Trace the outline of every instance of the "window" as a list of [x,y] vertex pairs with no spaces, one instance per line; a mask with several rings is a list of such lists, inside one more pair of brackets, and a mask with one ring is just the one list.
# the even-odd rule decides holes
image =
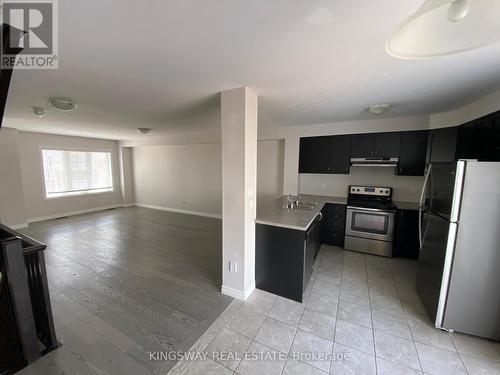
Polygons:
[[42,152],[46,197],[48,198],[72,195],[106,192],[113,191],[111,160],[111,152],[105,152],[72,151],[58,150],[44,150]]

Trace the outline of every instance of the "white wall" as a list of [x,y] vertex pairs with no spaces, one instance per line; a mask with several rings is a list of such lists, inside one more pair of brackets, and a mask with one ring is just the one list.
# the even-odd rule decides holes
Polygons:
[[222,172],[221,143],[214,144],[175,145],[157,146],[142,146],[133,148],[132,154],[133,166],[133,181],[135,196],[135,203],[141,205],[155,206],[160,208],[191,211],[211,215],[220,216],[222,212]]
[[420,198],[420,194],[424,177],[400,176],[394,176],[394,168],[379,168],[353,167],[349,175],[331,175],[309,174],[299,174],[299,192],[303,194],[311,194],[332,196],[347,197],[347,189],[349,185],[387,186],[393,188],[393,200],[398,201],[403,201],[418,202]]
[[282,195],[283,191],[284,154],[284,140],[269,140],[267,141],[259,141],[258,144],[257,167],[257,204],[262,205],[271,201]]
[[[133,188],[135,195],[135,204],[155,206],[167,209],[183,210],[216,216],[220,217],[222,210],[222,176],[221,143],[209,144],[148,146],[133,147],[131,154],[133,169]],[[257,198],[258,204],[265,203],[282,195],[283,177],[284,140],[258,141],[258,155]]]
[[25,226],[27,222],[26,209],[25,205],[21,169],[21,165],[18,144],[19,135],[17,130],[4,127],[0,129],[0,222],[4,224],[15,228]]
[[[106,140],[25,132],[19,132],[19,151],[21,163],[22,186],[23,186],[28,221],[34,221],[52,217],[56,217],[81,211],[93,210],[104,207],[118,206],[122,204],[119,167],[118,142]],[[41,152],[41,148],[49,148],[94,151],[110,151],[112,155],[113,185],[115,191],[106,193],[48,199],[45,198]]]

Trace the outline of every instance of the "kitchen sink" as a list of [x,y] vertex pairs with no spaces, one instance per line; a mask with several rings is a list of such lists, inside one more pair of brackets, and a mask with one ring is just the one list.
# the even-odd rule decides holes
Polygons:
[[313,207],[317,206],[318,203],[317,202],[309,201],[303,201],[299,200],[297,204],[297,205]]
[[293,210],[297,209],[302,210],[307,210],[311,211],[314,210],[315,206],[309,205],[299,204],[297,204],[292,207]]

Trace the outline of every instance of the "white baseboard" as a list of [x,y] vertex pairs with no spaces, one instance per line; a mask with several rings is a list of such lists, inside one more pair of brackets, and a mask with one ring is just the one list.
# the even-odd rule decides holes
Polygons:
[[204,212],[179,209],[161,206],[145,204],[136,203],[133,205],[140,207],[153,209],[173,212],[186,214],[198,216],[208,217],[218,219],[222,219],[222,215],[213,214]]
[[131,207],[135,206],[135,203],[131,203],[129,204],[123,204],[122,207],[125,208]]
[[28,219],[28,223],[32,223],[37,222],[49,220],[71,216],[79,215],[89,213],[107,210],[110,209],[119,208],[123,206],[124,205],[118,204],[120,205],[114,205],[104,206],[87,209],[67,212],[51,215],[39,217],[31,218]]
[[251,294],[255,289],[255,282],[244,291],[242,291],[223,285],[221,289],[221,293],[240,300],[246,300]]
[[16,230],[26,228],[28,227],[28,223],[22,223],[24,224],[20,224],[9,226],[10,228]]

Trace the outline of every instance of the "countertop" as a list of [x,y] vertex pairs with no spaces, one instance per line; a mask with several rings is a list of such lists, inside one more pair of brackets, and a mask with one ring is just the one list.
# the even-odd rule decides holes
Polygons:
[[305,231],[315,219],[326,203],[343,204],[347,204],[347,198],[343,197],[308,195],[302,194],[302,200],[317,202],[318,204],[311,210],[298,209],[290,210],[282,207],[286,204],[286,197],[282,197],[262,206],[257,208],[257,217],[254,223],[269,225],[291,229]]
[[[347,198],[343,197],[311,195],[308,195],[302,194],[302,201],[311,201],[319,203],[311,210],[298,209],[290,210],[282,207],[286,205],[286,197],[281,197],[273,201],[258,208],[255,223],[269,225],[291,229],[305,231],[315,219],[317,215],[322,209],[326,203],[343,204],[347,204]],[[419,210],[419,202],[397,201],[393,201],[398,209],[409,210]]]

